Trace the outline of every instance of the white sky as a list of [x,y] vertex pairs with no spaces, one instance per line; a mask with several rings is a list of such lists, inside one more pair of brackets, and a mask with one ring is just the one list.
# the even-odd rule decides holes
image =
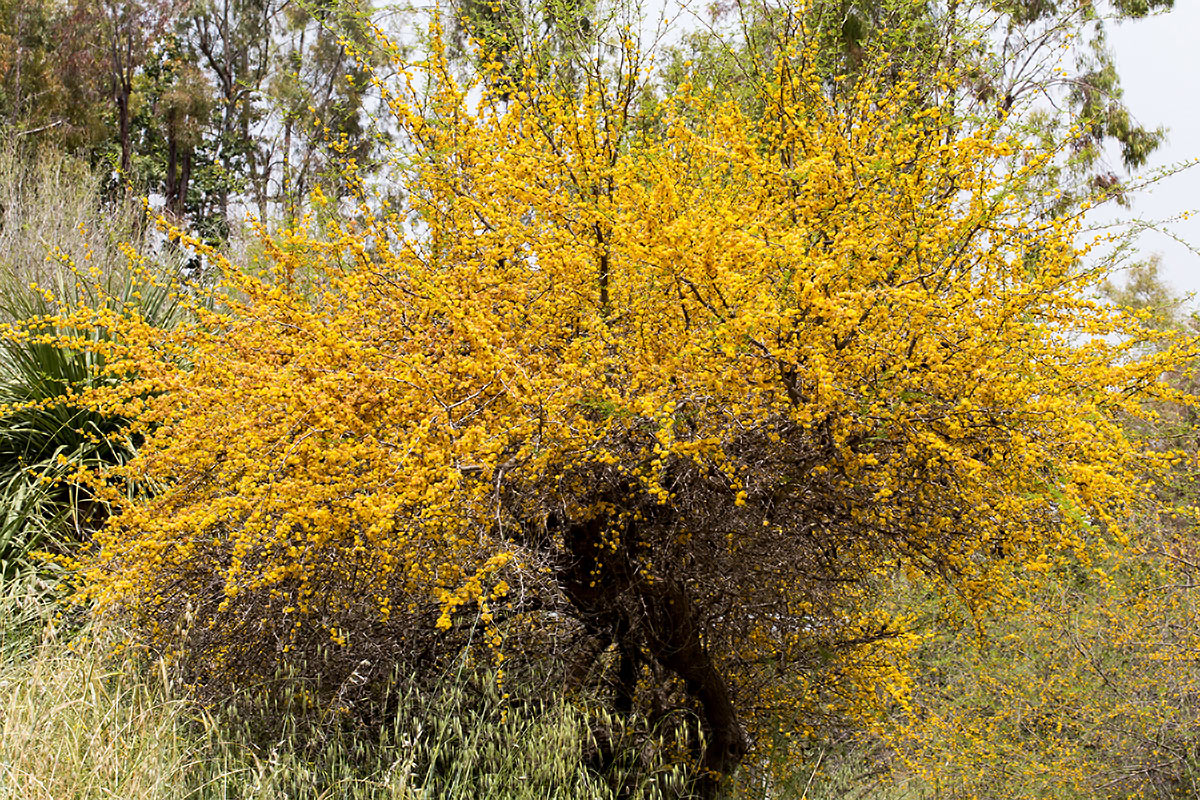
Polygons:
[[[1200,0],[1176,0],[1174,11],[1147,19],[1126,21],[1111,28],[1110,37],[1127,104],[1137,121],[1149,128],[1160,126],[1168,127],[1167,140],[1154,155],[1146,171],[1200,157]],[[1162,220],[1189,210],[1200,209],[1200,165],[1167,178],[1133,198],[1133,209],[1116,211],[1117,217]],[[1150,231],[1141,235],[1137,247],[1142,254],[1159,253],[1162,258],[1162,274],[1179,292],[1200,293],[1200,256],[1162,233]],[[1168,226],[1173,233],[1196,247],[1200,247],[1200,216]],[[1200,294],[1192,303],[1200,303]]]

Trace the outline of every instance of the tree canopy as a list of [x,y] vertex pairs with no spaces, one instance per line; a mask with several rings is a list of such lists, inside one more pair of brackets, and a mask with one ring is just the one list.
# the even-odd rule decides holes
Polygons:
[[[77,566],[82,595],[131,623],[143,642],[170,654],[189,682],[203,689],[250,684],[289,669],[312,679],[317,701],[352,710],[399,665],[415,671],[467,646],[503,674],[538,675],[568,688],[598,683],[617,711],[662,716],[684,708],[704,731],[692,788],[707,798],[753,747],[780,726],[802,730],[823,712],[851,713],[903,692],[912,627],[882,589],[897,575],[961,596],[974,609],[1002,602],[1061,551],[1087,557],[1123,537],[1123,517],[1148,494],[1147,476],[1164,458],[1128,424],[1179,393],[1159,378],[1195,355],[1192,339],[1146,325],[1094,297],[1105,276],[1079,241],[1081,207],[1047,213],[1030,200],[1059,156],[998,116],[972,120],[927,99],[960,85],[954,73],[917,85],[884,70],[834,97],[801,25],[757,84],[758,116],[683,79],[674,94],[647,108],[642,54],[625,38],[617,72],[593,71],[579,93],[536,79],[505,95],[453,79],[435,23],[429,58],[411,63],[393,49],[399,81],[378,83],[399,131],[394,157],[404,199],[263,236],[264,262],[254,267],[220,260],[220,282],[187,290],[190,319],[167,331],[144,322],[133,306],[66,307],[49,328],[6,331],[99,350],[111,379],[71,397],[72,403],[131,420],[137,455],[94,479],[114,514]],[[91,345],[54,331],[98,328],[111,333]]]

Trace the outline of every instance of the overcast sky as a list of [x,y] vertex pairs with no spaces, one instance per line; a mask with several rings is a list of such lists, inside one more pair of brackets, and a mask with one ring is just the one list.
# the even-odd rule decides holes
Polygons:
[[[1175,9],[1164,15],[1122,23],[1112,28],[1111,39],[1128,106],[1139,123],[1152,128],[1159,125],[1168,128],[1167,141],[1155,154],[1149,167],[1156,168],[1200,157],[1200,0],[1176,0]],[[1200,165],[1168,178],[1133,198],[1133,209],[1120,214],[1158,221],[1200,206]],[[1162,256],[1164,277],[1180,292],[1200,293],[1200,257],[1162,233],[1148,232],[1140,237],[1139,248],[1144,254],[1158,253]],[[1200,216],[1170,226],[1173,233],[1200,248]],[[1192,303],[1200,303],[1200,295]]]

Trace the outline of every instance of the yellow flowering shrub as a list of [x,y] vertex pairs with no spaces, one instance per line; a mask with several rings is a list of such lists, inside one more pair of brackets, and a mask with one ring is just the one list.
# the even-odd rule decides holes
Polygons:
[[973,608],[1004,602],[1057,552],[1089,553],[1124,538],[1119,522],[1144,495],[1153,458],[1122,422],[1172,391],[1158,377],[1191,355],[1193,342],[1151,332],[1089,296],[1102,271],[1088,268],[1077,216],[1035,216],[1027,188],[1057,155],[1028,144],[1004,121],[949,118],[931,87],[861,79],[834,105],[797,39],[756,89],[766,110],[759,120],[688,85],[647,110],[639,54],[625,41],[617,75],[594,68],[576,92],[536,78],[503,100],[452,79],[434,35],[432,55],[412,65],[395,55],[400,80],[379,86],[401,131],[395,157],[404,202],[373,204],[263,237],[265,265],[247,270],[218,259],[220,283],[189,294],[190,319],[169,332],[145,324],[134,311],[63,308],[58,325],[115,331],[102,347],[112,381],[72,401],[135,420],[138,456],[103,475],[114,514],[76,570],[82,595],[166,652],[198,686],[246,685],[286,669],[312,679],[323,702],[348,703],[397,666],[416,671],[467,643],[505,669],[537,670],[549,680],[602,686],[618,711],[692,709],[706,733],[696,790],[706,795],[781,718],[805,727],[906,692],[913,623],[879,593],[898,570],[960,596]]
[[1135,557],[1106,558],[1100,570],[1082,570],[1067,558],[1055,568],[1052,580],[1028,593],[1022,604],[990,619],[983,637],[972,627],[947,625],[926,641],[919,661],[927,668],[889,718],[863,727],[874,732],[894,756],[895,773],[920,795],[978,799],[1194,797],[1200,788],[1200,756],[1195,745],[1200,727],[1200,671],[1195,664],[1200,624],[1193,594],[1196,566],[1190,555],[1166,557],[1158,549]]

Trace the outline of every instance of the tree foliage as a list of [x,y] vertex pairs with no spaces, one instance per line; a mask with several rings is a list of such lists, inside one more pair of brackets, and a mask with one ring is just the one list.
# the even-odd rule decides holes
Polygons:
[[[1121,191],[1124,171],[1142,168],[1166,132],[1140,124],[1127,108],[1107,33],[1113,23],[1171,9],[1172,1],[1077,3],[1036,0],[993,3],[985,2],[914,3],[903,0],[818,0],[804,5],[800,16],[790,13],[793,4],[756,0],[711,5],[710,19],[673,49],[673,62],[663,75],[669,84],[680,80],[686,60],[702,81],[746,102],[756,93],[745,93],[746,80],[773,62],[794,27],[801,26],[818,42],[815,55],[829,91],[854,84],[837,78],[854,77],[861,70],[871,81],[878,77],[863,66],[875,63],[878,52],[885,52],[892,65],[885,78],[915,80],[923,85],[948,70],[956,73],[954,91],[938,95],[936,100],[959,114],[982,118],[999,114],[1024,118],[1027,136],[1048,142],[1070,142],[1060,155],[1058,170],[1046,171],[1045,180],[1066,196],[1068,205],[1092,194],[1127,202]],[[1119,163],[1112,163],[1105,152],[1110,146],[1120,153]],[[912,99],[917,106],[933,101],[918,91]]]
[[[126,306],[64,308],[52,325],[113,332],[95,343],[111,381],[79,391],[75,403],[132,420],[130,434],[145,439],[134,458],[97,476],[95,489],[116,511],[77,567],[82,596],[132,625],[143,642],[170,654],[189,683],[213,692],[270,678],[284,668],[311,681],[315,703],[363,706],[398,665],[417,672],[466,647],[498,669],[569,688],[595,684],[619,713],[692,714],[705,736],[694,756],[693,790],[704,797],[778,728],[805,733],[824,715],[859,714],[907,691],[914,625],[889,599],[889,580],[900,573],[981,609],[1015,596],[1059,552],[1083,560],[1126,537],[1121,523],[1149,492],[1146,475],[1164,460],[1128,424],[1179,393],[1159,377],[1194,355],[1193,340],[1151,328],[1092,297],[1105,275],[1078,243],[1080,209],[1048,215],[1029,200],[1058,156],[1011,129],[1007,116],[971,120],[935,101],[959,85],[953,73],[918,85],[876,63],[833,92],[801,24],[752,88],[764,113],[752,116],[687,80],[642,123],[643,57],[623,36],[619,73],[593,72],[580,93],[534,82],[504,96],[453,80],[435,24],[429,58],[410,65],[394,50],[400,81],[380,85],[401,134],[396,152],[405,202],[263,237],[267,263],[254,271],[219,260],[221,284],[192,293],[191,321],[163,331]],[[54,328],[32,324],[7,336],[64,342]]]
[[52,0],[9,0],[0,4],[0,115],[12,138],[35,136],[60,142],[71,149],[96,146],[104,137],[99,116],[103,108],[103,69],[89,43],[84,22],[74,10]]
[[365,74],[344,46],[352,42],[361,52],[369,45],[366,5],[356,0],[289,3],[276,0],[13,0],[0,4],[0,120],[14,135],[56,144],[117,175],[111,190],[128,183],[162,196],[164,210],[212,242],[224,239],[247,207],[271,220],[280,207],[292,209],[315,183],[324,179],[327,190],[339,187],[328,165],[349,154],[365,167],[377,143],[369,124]]

